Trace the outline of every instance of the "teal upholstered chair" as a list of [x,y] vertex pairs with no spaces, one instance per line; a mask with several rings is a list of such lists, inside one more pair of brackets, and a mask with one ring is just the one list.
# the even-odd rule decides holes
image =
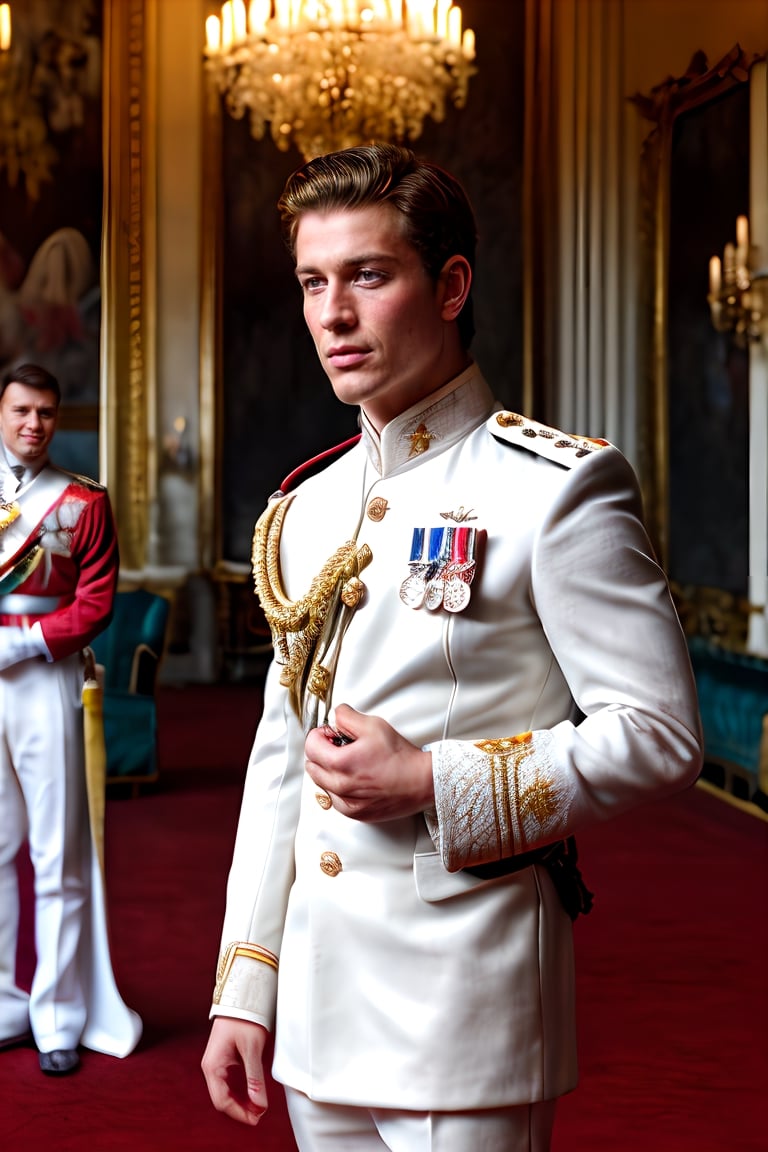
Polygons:
[[705,767],[709,762],[723,770],[727,790],[744,799],[753,799],[762,807],[768,810],[768,661],[761,657],[731,650],[703,637],[689,637],[689,647],[696,679],[705,745]]
[[104,730],[107,758],[107,780],[133,784],[136,793],[140,783],[155,781],[158,775],[157,754],[157,724],[155,690],[157,672],[164,648],[170,605],[166,598],[143,589],[116,593],[112,622],[91,644],[97,663],[104,667]]

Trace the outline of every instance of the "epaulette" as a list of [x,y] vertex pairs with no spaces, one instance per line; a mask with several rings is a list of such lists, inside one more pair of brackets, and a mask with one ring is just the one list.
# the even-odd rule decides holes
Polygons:
[[105,486],[98,481],[92,478],[82,474],[75,473],[65,469],[58,469],[70,477],[70,481],[88,489],[94,491],[106,491]]
[[362,434],[358,433],[352,437],[320,453],[292,470],[283,480],[278,490],[273,494],[272,499],[285,495],[293,488],[298,481],[302,481],[318,471],[333,459],[354,446],[361,438]]
[[494,437],[519,447],[523,447],[558,463],[567,468],[573,467],[578,461],[605,447],[610,446],[610,441],[571,435],[507,410],[496,413],[490,417],[486,425],[489,431]]

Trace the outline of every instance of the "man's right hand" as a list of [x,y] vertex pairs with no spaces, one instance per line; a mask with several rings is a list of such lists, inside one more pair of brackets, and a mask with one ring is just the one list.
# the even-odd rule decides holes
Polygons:
[[268,1033],[264,1027],[255,1023],[222,1016],[214,1019],[207,1047],[202,1060],[202,1067],[211,1099],[216,1109],[241,1122],[255,1126],[267,1110],[268,1105],[263,1064],[263,1053]]

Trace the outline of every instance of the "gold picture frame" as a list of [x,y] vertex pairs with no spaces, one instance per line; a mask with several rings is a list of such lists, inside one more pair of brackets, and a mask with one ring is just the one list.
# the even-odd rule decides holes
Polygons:
[[0,162],[0,361],[4,371],[25,361],[41,364],[58,378],[63,401],[53,459],[63,467],[99,478],[109,488],[118,526],[123,567],[140,570],[147,561],[149,510],[156,486],[154,352],[155,308],[154,108],[156,0],[27,0],[12,6],[12,34],[8,49],[0,54],[0,101],[3,105]]
[[724,96],[736,86],[748,84],[750,61],[738,44],[712,67],[702,52],[695,53],[685,74],[677,78],[668,78],[649,93],[632,98],[642,116],[654,124],[645,141],[641,160],[640,219],[642,256],[639,353],[641,357],[641,384],[638,416],[639,436],[639,472],[642,479],[648,528],[663,567],[668,568],[670,552],[670,521],[669,498],[670,475],[669,380],[669,316],[670,222],[672,151],[676,127],[681,116]]

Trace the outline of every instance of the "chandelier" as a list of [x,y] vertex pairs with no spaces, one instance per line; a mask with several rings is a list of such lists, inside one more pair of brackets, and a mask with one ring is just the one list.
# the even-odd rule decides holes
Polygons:
[[475,38],[471,29],[462,30],[462,10],[448,0],[279,0],[251,0],[246,12],[245,0],[230,0],[222,6],[221,17],[211,16],[206,21],[206,64],[233,118],[249,115],[251,134],[259,140],[268,132],[281,152],[295,144],[305,159],[375,139],[409,142],[419,137],[426,116],[442,122],[449,101],[461,109],[466,101],[469,79],[474,74]]
[[718,332],[732,333],[737,343],[743,346],[760,341],[768,332],[768,267],[757,268],[751,267],[758,250],[750,245],[748,217],[739,215],[736,222],[736,243],[725,244],[722,261],[715,255],[709,261],[709,291],[708,298],[713,326]]

